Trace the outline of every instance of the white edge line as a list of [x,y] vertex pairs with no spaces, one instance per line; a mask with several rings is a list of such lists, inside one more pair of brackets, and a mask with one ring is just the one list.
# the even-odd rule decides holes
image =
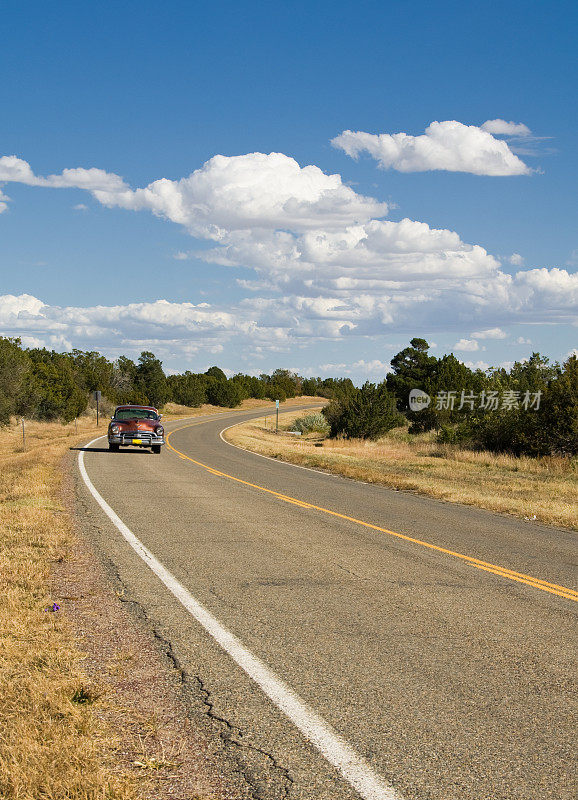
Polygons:
[[[402,795],[373,771],[366,761],[283,681],[263,662],[249,651],[236,636],[228,630],[198,601],[189,592],[139,540],[106,502],[91,482],[84,464],[84,452],[80,450],[78,458],[79,471],[90,493],[113,524],[136,553],[183,606],[213,638],[220,646],[259,687],[278,709],[282,711],[307,739],[360,795],[365,800],[403,800]],[[103,437],[99,436],[84,446],[89,447]]]
[[[318,469],[296,464],[282,459],[277,459],[257,452],[235,444],[227,440],[223,435],[228,430],[243,424],[254,420],[248,419],[250,420],[243,420],[228,426],[220,431],[219,436],[224,443],[230,446],[243,451],[274,462],[278,464],[283,464],[300,469],[313,472],[319,475],[331,478],[342,478],[344,477],[335,473],[331,473]],[[283,413],[288,413],[285,409]],[[262,417],[258,417],[255,419],[259,419]]]

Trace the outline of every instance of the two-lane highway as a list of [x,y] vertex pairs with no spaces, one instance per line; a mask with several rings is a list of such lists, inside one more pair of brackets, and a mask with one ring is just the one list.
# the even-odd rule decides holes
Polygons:
[[[573,533],[303,469],[248,453],[225,443],[218,434],[226,426],[264,411],[168,424],[170,443],[160,457],[137,451],[108,454],[97,440],[82,457],[86,482],[79,487],[86,515],[97,529],[98,544],[116,566],[124,584],[172,646],[186,672],[200,680],[211,699],[213,713],[232,726],[243,748],[268,755],[262,769],[258,761],[246,773],[256,798],[416,798],[432,800],[574,799],[572,688],[575,666],[575,537]],[[146,548],[143,559],[118,528],[118,522]],[[105,516],[103,504],[116,513]]]

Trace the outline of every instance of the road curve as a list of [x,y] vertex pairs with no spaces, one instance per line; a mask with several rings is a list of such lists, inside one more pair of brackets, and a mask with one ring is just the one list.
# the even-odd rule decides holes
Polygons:
[[171,443],[159,457],[139,450],[111,454],[97,441],[83,455],[87,477],[94,489],[186,592],[315,715],[378,781],[373,795],[335,765],[313,737],[300,732],[131,549],[80,481],[78,490],[87,526],[151,621],[171,643],[186,673],[197,677],[211,697],[212,713],[236,732],[238,757],[251,765],[243,771],[254,797],[328,798],[385,797],[427,800],[574,799],[572,689],[575,666],[575,533],[302,469],[249,453],[225,443],[218,435],[226,425],[265,413],[261,410],[167,424]]

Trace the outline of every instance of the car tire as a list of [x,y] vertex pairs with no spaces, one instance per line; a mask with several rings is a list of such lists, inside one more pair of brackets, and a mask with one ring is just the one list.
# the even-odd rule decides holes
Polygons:
[[161,445],[152,445],[151,449],[154,454],[160,454],[161,450]]
[[109,451],[114,452],[118,452],[119,450],[120,445],[118,444],[113,443],[109,443]]

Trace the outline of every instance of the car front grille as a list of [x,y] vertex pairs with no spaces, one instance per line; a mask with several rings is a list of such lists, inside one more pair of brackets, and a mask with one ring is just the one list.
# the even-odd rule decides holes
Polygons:
[[132,432],[122,432],[122,438],[124,443],[130,443],[134,439],[140,439],[144,443],[151,443],[153,437],[156,441],[157,436],[153,436],[150,431],[136,431]]

